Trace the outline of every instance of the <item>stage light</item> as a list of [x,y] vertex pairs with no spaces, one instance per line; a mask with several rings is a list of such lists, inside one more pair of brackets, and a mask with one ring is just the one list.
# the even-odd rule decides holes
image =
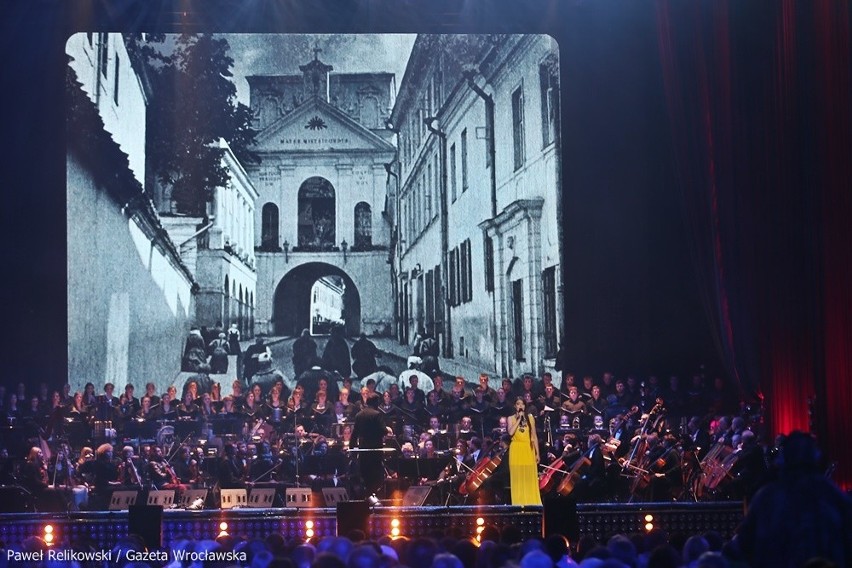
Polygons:
[[223,521],[224,522],[220,522],[219,527],[220,531],[225,532],[227,531],[229,527],[228,523]]
[[306,537],[309,539],[313,537],[315,533],[314,532],[313,530],[309,528],[305,532]]
[[646,531],[650,531],[653,530],[654,526],[652,522],[651,524],[650,522],[645,524],[645,529]]
[[49,545],[53,544],[54,536],[52,533],[48,533],[44,535],[44,541]]
[[651,523],[654,519],[653,515],[649,514],[645,515],[644,519],[647,523]]
[[395,527],[391,529],[391,536],[394,537],[398,537],[400,534],[400,529],[396,527]]
[[484,526],[485,522],[485,519],[481,517],[476,518],[476,522],[477,526]]
[[395,518],[391,520],[391,527],[394,528],[398,528],[400,525],[400,520]]
[[305,528],[309,530],[314,528],[314,522],[311,520],[309,520],[305,522]]
[[43,531],[45,534],[49,534],[53,533],[54,529],[52,525],[48,524],[47,526],[46,524],[43,530]]

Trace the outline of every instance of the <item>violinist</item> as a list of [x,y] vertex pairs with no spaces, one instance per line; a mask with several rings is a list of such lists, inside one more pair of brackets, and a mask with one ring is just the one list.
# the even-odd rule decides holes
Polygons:
[[32,493],[37,501],[49,486],[48,471],[43,452],[41,448],[35,446],[30,449],[25,462],[22,466],[20,472],[20,484],[26,489]]
[[92,448],[87,446],[82,448],[78,459],[73,468],[76,485],[81,486],[88,486],[94,484],[93,468],[95,460],[95,454]]
[[95,461],[84,464],[84,475],[91,475],[93,482],[93,489],[90,495],[89,504],[92,509],[106,509],[111,490],[120,485],[119,478],[119,471],[117,466],[113,461],[113,446],[107,442],[97,447]]
[[62,443],[58,449],[49,467],[50,477],[50,484],[55,487],[70,487],[74,485],[74,466],[70,458],[71,450],[67,443]]

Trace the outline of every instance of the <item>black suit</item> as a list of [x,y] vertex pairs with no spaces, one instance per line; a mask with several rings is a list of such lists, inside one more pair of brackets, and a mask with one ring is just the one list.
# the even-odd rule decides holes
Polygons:
[[[366,406],[356,416],[351,438],[360,449],[381,449],[386,430],[382,414],[376,409]],[[382,484],[385,475],[382,460],[382,453],[378,452],[364,452],[359,455],[359,469],[368,495],[375,493]]]

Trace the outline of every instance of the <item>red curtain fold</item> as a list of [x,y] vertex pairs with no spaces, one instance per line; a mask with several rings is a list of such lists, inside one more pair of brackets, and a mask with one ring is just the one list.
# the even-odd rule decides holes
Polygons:
[[702,295],[726,369],[746,396],[753,390],[766,400],[766,436],[797,429],[814,431],[836,466],[840,484],[852,487],[852,464],[846,442],[852,435],[852,315],[852,139],[852,103],[848,3],[834,1],[746,3],[715,0],[689,3],[661,0],[657,4],[659,46],[684,214],[690,233],[694,265],[703,285]]

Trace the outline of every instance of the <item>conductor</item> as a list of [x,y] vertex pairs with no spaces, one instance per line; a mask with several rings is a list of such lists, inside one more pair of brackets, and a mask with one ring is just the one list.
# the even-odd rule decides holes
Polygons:
[[383,439],[387,432],[382,415],[378,408],[380,399],[378,395],[372,394],[367,397],[366,404],[360,412],[356,415],[351,438],[351,447],[360,449],[358,460],[360,475],[363,480],[366,496],[374,495],[381,486],[385,476],[381,449],[383,444]]

